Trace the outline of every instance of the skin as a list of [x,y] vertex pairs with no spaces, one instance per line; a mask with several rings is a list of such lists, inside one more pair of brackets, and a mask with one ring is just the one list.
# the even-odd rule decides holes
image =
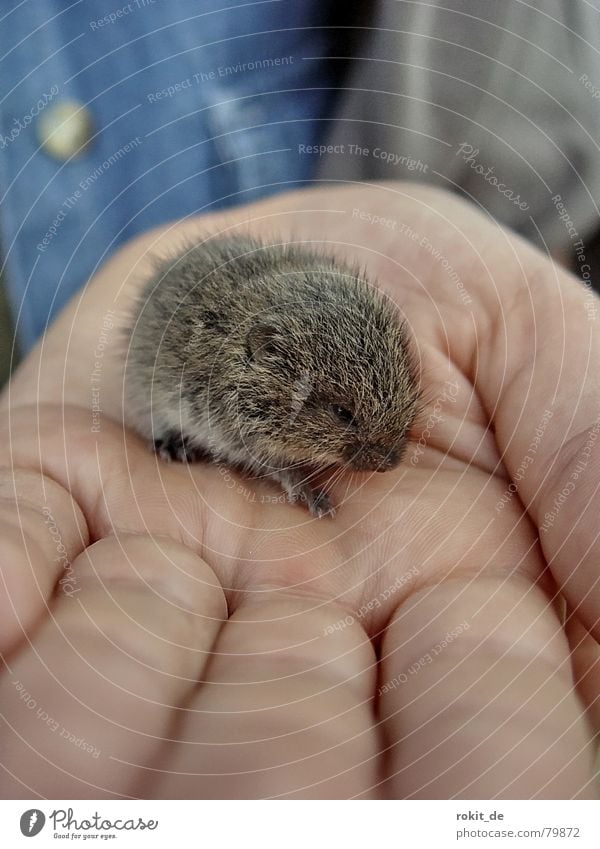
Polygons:
[[[598,724],[599,546],[597,530],[600,447],[585,451],[600,409],[598,320],[589,316],[590,297],[568,274],[462,201],[432,189],[396,184],[328,188],[293,194],[145,234],[114,254],[19,369],[4,397],[0,517],[4,590],[1,595],[0,638],[5,664],[1,687],[2,797],[54,796],[59,782],[63,797],[593,798],[593,733]],[[402,309],[415,338],[428,410],[401,467],[388,473],[347,476],[334,486],[339,512],[334,521],[312,519],[266,482],[250,482],[216,466],[163,464],[121,422],[122,350],[115,330],[109,332],[99,370],[100,424],[92,433],[91,388],[99,336],[108,309],[122,316],[150,272],[149,251],[164,252],[204,231],[237,229],[324,241],[341,255],[363,262]],[[550,526],[538,530],[583,455],[588,459]],[[392,228],[359,220],[357,208],[397,222]],[[458,273],[470,302],[466,304],[447,266]],[[99,752],[98,756],[74,742],[82,738]],[[531,455],[536,428],[543,433]],[[72,564],[67,572],[60,544]]]

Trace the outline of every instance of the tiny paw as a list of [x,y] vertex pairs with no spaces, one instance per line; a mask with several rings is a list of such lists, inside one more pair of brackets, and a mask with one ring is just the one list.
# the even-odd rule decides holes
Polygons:
[[319,519],[327,516],[332,517],[335,515],[335,509],[328,495],[324,491],[320,490],[316,491],[312,490],[313,500],[308,503],[309,510],[312,515]]
[[327,493],[323,490],[316,490],[307,486],[295,493],[293,500],[300,500],[306,505],[311,515],[319,519],[328,516],[333,517],[335,514],[335,509]]
[[312,516],[319,518],[335,515],[335,509],[328,495],[324,490],[311,487],[309,483],[305,482],[310,475],[310,469],[298,469],[293,473],[286,471],[272,476],[282,484],[290,503],[301,502],[307,507]]
[[154,441],[154,450],[161,459],[168,462],[175,461],[187,463],[211,459],[210,454],[201,447],[195,447],[190,444],[190,440],[185,436],[180,433],[174,431],[167,434],[162,438]]

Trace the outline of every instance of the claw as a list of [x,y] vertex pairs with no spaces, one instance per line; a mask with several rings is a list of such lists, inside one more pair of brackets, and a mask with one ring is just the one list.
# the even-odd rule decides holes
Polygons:
[[154,441],[154,449],[160,459],[167,462],[176,461],[187,463],[210,459],[210,455],[202,447],[192,446],[189,439],[181,433],[175,432],[170,432],[163,437]]
[[316,490],[307,485],[292,488],[288,493],[288,501],[291,503],[302,502],[308,509],[311,515],[319,519],[328,516],[334,517],[335,513],[335,509],[327,493],[323,490]]
[[307,504],[310,514],[320,519],[326,516],[334,517],[335,513],[335,509],[328,495],[322,490],[310,490],[310,495],[307,500]]

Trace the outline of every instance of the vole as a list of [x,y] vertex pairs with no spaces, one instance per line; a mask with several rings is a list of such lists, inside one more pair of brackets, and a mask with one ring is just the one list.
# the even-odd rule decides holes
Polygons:
[[254,475],[271,478],[282,485],[290,501],[304,502],[313,516],[320,517],[335,512],[329,496],[312,482],[319,472],[334,465],[352,471],[385,471],[399,464],[416,410],[419,395],[406,327],[394,305],[357,270],[326,254],[295,244],[265,245],[252,238],[216,237],[191,247],[173,259],[161,261],[144,289],[131,322],[126,370],[126,417],[133,427],[152,442],[160,457],[185,461],[205,459],[232,465]]

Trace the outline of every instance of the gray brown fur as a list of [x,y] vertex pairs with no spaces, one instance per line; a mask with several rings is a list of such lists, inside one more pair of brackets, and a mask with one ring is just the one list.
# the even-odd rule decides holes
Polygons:
[[318,470],[333,466],[356,470],[385,470],[399,463],[417,407],[418,391],[405,328],[394,306],[357,271],[329,257],[300,246],[264,246],[252,239],[216,238],[193,247],[173,260],[162,262],[144,290],[130,332],[126,377],[127,418],[134,428],[153,443],[162,456],[186,460],[206,458],[233,465],[255,475],[271,477],[282,484],[290,500],[304,502],[314,516],[334,512],[327,495],[310,484]]

